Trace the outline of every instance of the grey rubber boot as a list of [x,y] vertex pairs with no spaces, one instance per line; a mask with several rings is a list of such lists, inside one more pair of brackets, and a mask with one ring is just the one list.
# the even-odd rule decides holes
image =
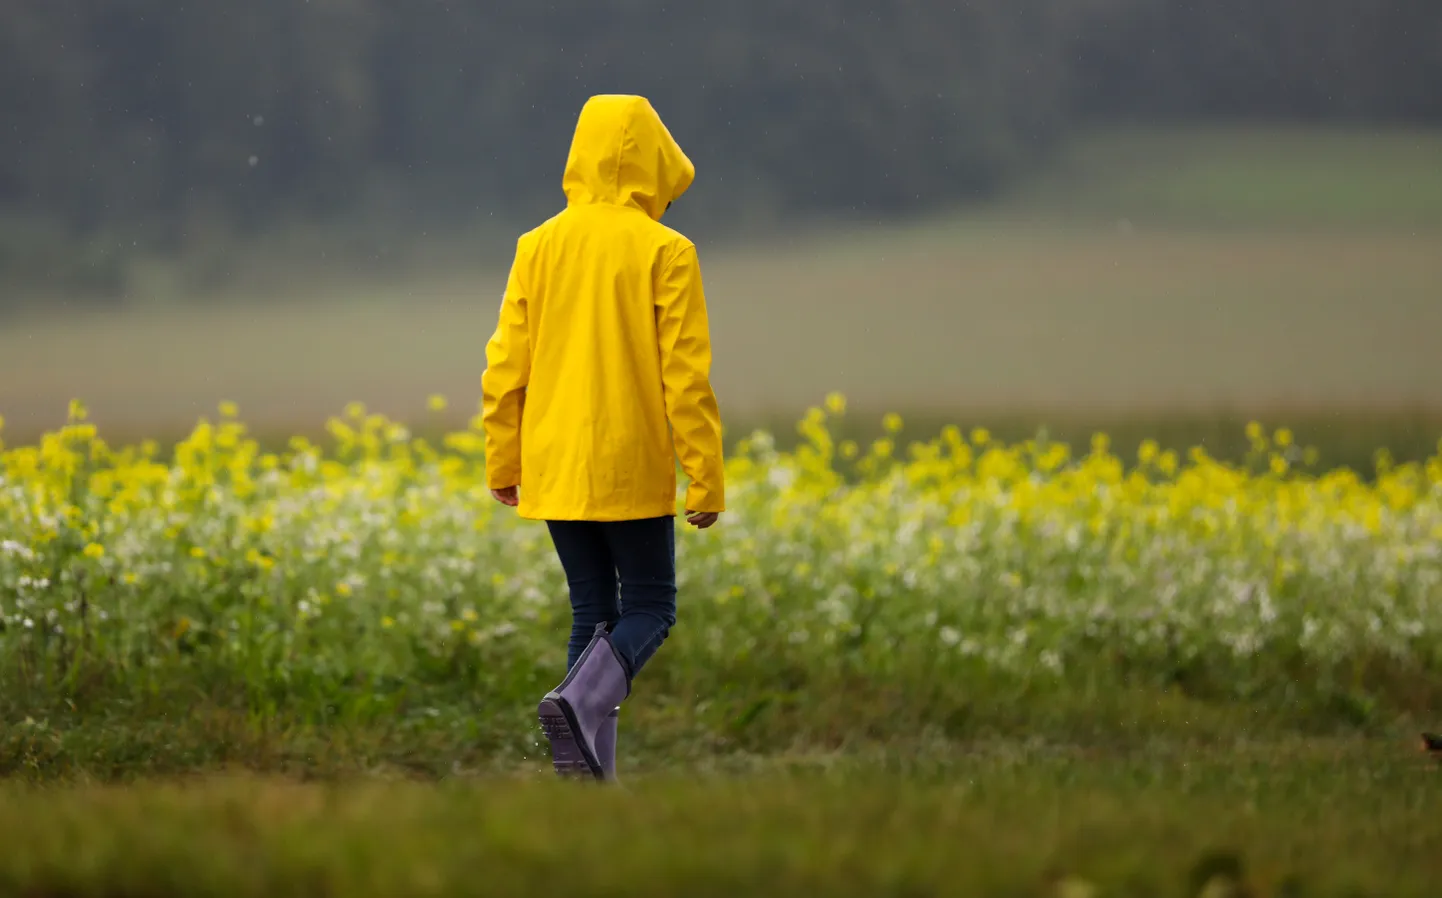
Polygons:
[[595,742],[597,757],[603,772],[603,779],[610,781],[616,781],[616,751],[619,708],[615,708],[605,718],[596,736]]
[[630,693],[630,683],[626,667],[610,640],[606,624],[597,625],[594,637],[560,685],[546,695],[538,706],[538,715],[542,729],[550,743],[554,768],[560,776],[590,776],[596,779],[606,779],[606,772],[598,754],[597,739],[610,714]]

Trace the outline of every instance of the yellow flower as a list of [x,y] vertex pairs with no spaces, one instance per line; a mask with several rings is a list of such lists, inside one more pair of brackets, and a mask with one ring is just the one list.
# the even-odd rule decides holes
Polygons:
[[979,447],[988,444],[991,440],[991,435],[988,429],[984,427],[976,427],[971,431],[970,438],[971,443]]
[[239,413],[238,405],[232,401],[221,401],[218,406],[219,414],[224,418],[236,418]]
[[856,442],[848,439],[842,442],[839,448],[842,458],[847,459],[854,459],[859,452],[859,448]]
[[126,585],[135,585],[138,581],[138,575],[133,572],[127,572],[122,575],[122,582]]
[[1245,433],[1248,439],[1253,442],[1261,440],[1264,435],[1264,429],[1260,422],[1254,421],[1249,422],[1246,426]]
[[394,618],[388,615],[382,617],[381,622],[382,628],[387,629],[393,628],[396,622]]
[[1177,454],[1174,451],[1168,450],[1162,453],[1158,461],[1158,469],[1165,475],[1169,477],[1175,475],[1178,469],[1179,461]]
[[440,412],[445,410],[448,404],[446,398],[440,394],[433,394],[428,398],[427,403],[430,410],[434,412]]
[[338,596],[343,598],[351,596],[353,593],[353,589],[349,583],[343,581],[336,583],[335,591]]
[[902,430],[903,426],[903,421],[900,415],[893,413],[888,413],[883,418],[883,426],[886,431],[893,434]]
[[189,553],[192,558],[199,559],[204,559],[207,554],[205,549],[199,546],[194,546],[190,548]]
[[105,554],[105,550],[103,546],[97,543],[92,542],[84,547],[83,554],[87,557],[93,559],[101,559]]
[[465,623],[461,620],[455,619],[450,622],[450,629],[454,632],[462,632],[465,628]]
[[357,436],[355,430],[343,421],[339,419],[331,418],[326,425],[327,430],[336,441],[344,446],[348,446],[356,440]]
[[847,405],[846,399],[844,395],[838,392],[832,392],[825,398],[825,405],[828,411],[835,415],[844,415]]
[[1275,433],[1273,438],[1276,445],[1284,448],[1289,446],[1294,442],[1294,437],[1291,431],[1286,428],[1280,428]]
[[72,399],[69,404],[68,413],[69,420],[73,422],[80,422],[86,419],[88,412],[84,404],[79,399]]
[[468,622],[475,622],[478,618],[477,612],[471,608],[467,608],[462,611],[461,618]]

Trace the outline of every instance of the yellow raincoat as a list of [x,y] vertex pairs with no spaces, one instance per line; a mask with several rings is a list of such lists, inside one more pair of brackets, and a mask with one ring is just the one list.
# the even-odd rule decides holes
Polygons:
[[660,223],[663,211],[693,183],[695,169],[646,99],[633,96],[596,96],[580,112],[563,179],[567,209],[519,239],[482,380],[488,486],[493,489],[520,485],[519,515],[528,519],[613,521],[676,515],[676,458],[690,481],[684,505],[688,512],[724,511],[721,429],[717,404],[709,379],[711,356],[707,311],[696,249],[690,240]]

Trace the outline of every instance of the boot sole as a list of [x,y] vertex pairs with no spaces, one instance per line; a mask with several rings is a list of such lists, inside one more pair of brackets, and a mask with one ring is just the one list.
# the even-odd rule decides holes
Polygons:
[[570,706],[564,699],[547,697],[538,705],[538,716],[541,727],[550,744],[554,769],[559,776],[571,778],[588,776],[598,780],[604,779],[604,773],[598,761],[578,736],[580,727]]

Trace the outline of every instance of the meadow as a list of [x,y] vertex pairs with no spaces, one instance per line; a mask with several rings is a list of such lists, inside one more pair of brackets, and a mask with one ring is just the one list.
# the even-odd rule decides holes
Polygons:
[[[536,699],[564,673],[565,585],[542,527],[522,522],[487,497],[473,397],[492,309],[472,276],[414,287],[407,303],[381,294],[259,306],[195,305],[11,319],[0,339],[0,769],[0,890],[23,895],[578,894],[1426,895],[1442,873],[1441,773],[1417,735],[1442,723],[1442,434],[1435,353],[1442,216],[1429,200],[1442,138],[1329,136],[1299,165],[1297,134],[1130,134],[1081,144],[1053,183],[966,215],[868,234],[823,232],[721,254],[713,276],[718,386],[729,423],[728,512],[715,530],[680,534],[681,620],[622,713],[621,790],[555,784],[532,717]],[[1255,184],[1275,184],[1271,202],[1255,203]]]
[[[987,431],[955,428],[905,448],[886,436],[865,445],[831,435],[846,400],[835,394],[800,422],[801,445],[782,451],[764,431],[747,438],[729,460],[726,526],[681,537],[683,619],[627,709],[622,767],[642,784],[625,798],[582,798],[597,827],[614,812],[651,834],[622,850],[614,835],[582,837],[598,864],[618,850],[625,860],[589,882],[575,869],[563,876],[581,894],[604,894],[658,866],[658,890],[739,887],[764,895],[808,887],[853,894],[1040,889],[1053,866],[1130,895],[1184,887],[1188,868],[1210,852],[1260,863],[1271,885],[1340,895],[1341,882],[1409,894],[1435,872],[1437,777],[1412,743],[1442,694],[1442,444],[1426,463],[1381,463],[1369,481],[1346,469],[1322,471],[1289,431],[1249,427],[1250,453],[1239,465],[1144,444],[1133,460],[1114,455],[1104,434],[1077,455],[1060,443],[999,444]],[[572,815],[558,815],[531,708],[563,668],[564,584],[542,531],[486,500],[476,429],[453,431],[435,444],[358,405],[330,422],[324,445],[298,437],[283,453],[264,452],[227,405],[164,456],[152,445],[109,448],[77,404],[67,427],[3,455],[0,562],[6,658],[0,767],[18,782],[138,783],[131,792],[16,793],[0,816],[40,843],[95,840],[89,868],[28,852],[0,875],[35,894],[130,894],[115,884],[257,894],[415,880],[419,893],[469,894],[468,864],[490,858],[519,889],[560,859]],[[145,781],[236,768],[293,779],[430,779],[456,782],[445,790],[145,785]],[[399,807],[414,815],[400,854],[359,868],[344,861],[386,837]],[[892,825],[933,832],[904,850],[861,851]],[[963,876],[937,850],[1004,819],[1015,823],[967,846]],[[481,828],[478,844],[458,852],[439,838],[448,819]],[[296,849],[285,835],[324,814],[344,821]],[[146,819],[143,851],[107,828],[125,820]],[[242,877],[232,869],[255,851],[269,864]],[[692,821],[659,837],[667,812]],[[834,820],[837,805],[874,814]]]

